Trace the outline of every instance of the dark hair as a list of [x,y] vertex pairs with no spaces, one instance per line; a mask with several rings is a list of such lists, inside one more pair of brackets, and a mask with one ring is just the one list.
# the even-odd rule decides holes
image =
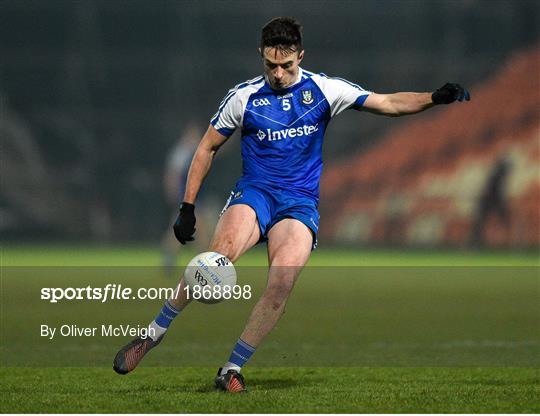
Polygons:
[[263,54],[265,48],[269,47],[276,48],[284,52],[300,52],[303,50],[302,43],[302,26],[294,17],[278,17],[273,19],[262,28],[261,39],[261,54]]

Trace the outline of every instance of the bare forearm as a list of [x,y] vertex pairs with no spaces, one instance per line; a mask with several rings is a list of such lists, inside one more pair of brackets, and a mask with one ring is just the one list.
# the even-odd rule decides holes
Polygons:
[[451,83],[447,83],[433,93],[400,92],[391,94],[385,94],[371,93],[364,101],[363,109],[372,113],[395,117],[405,115],[418,113],[430,108],[438,104],[449,104],[455,101],[470,101],[470,93],[459,84]]
[[434,106],[435,105],[432,101],[432,93],[426,93],[404,92],[401,92],[388,95],[389,112],[388,115],[395,116],[399,116],[418,113]]
[[206,148],[200,145],[194,156],[189,170],[183,202],[194,204],[196,198],[201,187],[203,181],[211,167],[213,158],[216,152],[215,150]]

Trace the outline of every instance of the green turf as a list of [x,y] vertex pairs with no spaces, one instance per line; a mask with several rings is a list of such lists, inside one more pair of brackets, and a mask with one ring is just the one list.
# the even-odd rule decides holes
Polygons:
[[[380,250],[347,248],[343,249],[319,248],[313,252],[308,264],[312,266],[540,266],[540,253],[534,249],[518,251],[468,251],[464,250],[432,251],[421,250],[407,251],[382,249]],[[11,245],[3,244],[0,262],[4,266],[160,266],[160,252],[156,247],[140,246],[94,246],[75,244],[70,246],[60,245],[45,245],[25,244]],[[244,255],[237,264],[243,266],[261,266],[267,264],[266,246],[262,245],[254,248]],[[185,265],[196,253],[193,249],[181,247],[179,263]]]
[[226,395],[212,390],[213,368],[161,368],[142,368],[127,376],[118,376],[108,369],[95,368],[3,369],[0,374],[4,380],[1,387],[3,412],[29,412],[140,413],[144,412],[167,413],[209,413],[213,412],[232,413],[298,412],[327,413],[389,413],[393,412],[468,413],[482,412],[493,413],[534,413],[540,411],[538,376],[538,370],[515,368],[273,368],[254,368],[245,370],[249,391],[246,395]]
[[[254,356],[245,372],[250,394],[233,397],[212,392],[211,385],[217,367],[227,357],[254,301],[191,306],[176,320],[164,342],[129,377],[116,376],[109,367],[115,352],[130,337],[41,339],[38,325],[66,322],[89,326],[104,322],[146,324],[158,310],[162,301],[90,302],[61,302],[54,305],[38,299],[43,286],[99,286],[111,281],[133,287],[166,287],[174,285],[174,279],[165,277],[158,267],[159,261],[159,251],[143,247],[104,248],[77,246],[34,246],[2,247],[2,264],[0,406],[2,412],[430,412],[538,412],[540,348],[538,254],[503,252],[495,253],[320,250],[313,254],[310,267],[304,270],[289,301],[286,314]],[[242,284],[251,284],[256,297],[263,292],[266,269],[246,266],[266,264],[266,254],[257,249],[245,257],[237,270]]]

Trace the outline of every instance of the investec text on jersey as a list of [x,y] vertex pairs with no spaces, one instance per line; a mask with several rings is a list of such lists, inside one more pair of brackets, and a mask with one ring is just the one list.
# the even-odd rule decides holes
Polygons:
[[284,129],[275,131],[271,129],[266,129],[266,133],[260,130],[258,131],[257,136],[261,142],[264,138],[268,137],[268,141],[273,141],[280,140],[288,138],[300,137],[306,135],[311,135],[318,131],[318,123],[314,125],[305,125],[295,128]]

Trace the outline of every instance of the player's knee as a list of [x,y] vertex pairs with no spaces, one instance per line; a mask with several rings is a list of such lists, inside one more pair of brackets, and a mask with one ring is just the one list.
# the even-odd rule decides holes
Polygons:
[[238,251],[235,247],[234,242],[232,238],[224,237],[226,238],[221,238],[213,242],[210,248],[210,250],[221,254],[225,256],[234,263],[238,259]]
[[266,296],[270,299],[273,309],[275,310],[279,309],[286,300],[292,291],[294,284],[294,279],[281,279],[278,281],[274,282],[267,287],[266,292]]

